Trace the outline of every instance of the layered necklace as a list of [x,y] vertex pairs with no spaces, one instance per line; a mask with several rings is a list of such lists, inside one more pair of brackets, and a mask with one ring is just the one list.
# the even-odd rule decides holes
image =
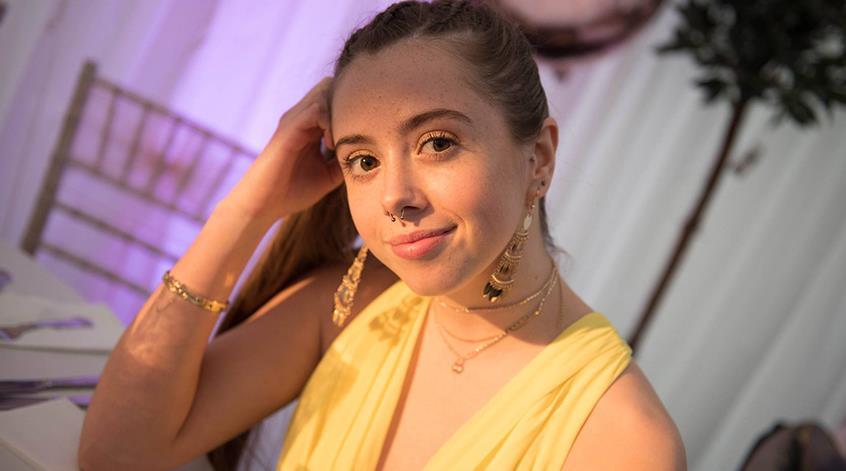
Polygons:
[[[511,333],[521,328],[540,314],[550,293],[558,281],[556,265],[553,261],[551,272],[547,280],[539,290],[518,302],[502,306],[471,308],[450,305],[439,299],[435,299],[440,305],[455,311],[467,313],[471,312],[496,310],[516,307],[526,304],[539,296],[542,296],[536,308],[532,311],[524,315],[508,326],[500,333],[483,339],[467,340],[460,338],[448,332],[438,320],[436,316],[433,317],[439,333],[449,350],[457,357],[452,366],[452,371],[459,375],[464,369],[464,363],[478,355],[479,353],[497,343]],[[462,354],[448,341],[447,334],[459,340],[469,342],[483,342],[466,354]]]

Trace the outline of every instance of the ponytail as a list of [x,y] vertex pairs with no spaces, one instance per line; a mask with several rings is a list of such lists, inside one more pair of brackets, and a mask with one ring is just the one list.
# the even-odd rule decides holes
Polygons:
[[[341,185],[308,209],[285,218],[272,242],[238,293],[231,307],[222,320],[216,333],[216,337],[242,323],[277,294],[317,267],[332,264],[351,264],[354,257],[352,245],[357,234],[348,208],[345,185]],[[246,449],[253,453],[250,439],[253,427],[206,454],[215,471],[229,471],[237,469],[239,460]]]

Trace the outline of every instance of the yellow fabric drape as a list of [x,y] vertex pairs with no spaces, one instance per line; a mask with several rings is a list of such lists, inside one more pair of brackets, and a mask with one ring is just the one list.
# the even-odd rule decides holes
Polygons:
[[[306,384],[289,427],[276,470],[312,471],[335,470],[371,470],[375,468],[400,395],[415,345],[425,318],[430,298],[415,295],[401,280],[384,292],[361,312],[334,341]],[[560,469],[582,425],[600,397],[630,362],[631,350],[602,313],[591,312],[567,327],[447,440],[426,465],[425,470],[545,470]]]

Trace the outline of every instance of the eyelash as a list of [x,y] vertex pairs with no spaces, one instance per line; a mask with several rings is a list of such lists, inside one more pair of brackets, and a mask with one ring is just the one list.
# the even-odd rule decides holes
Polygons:
[[[423,147],[436,140],[445,140],[449,142],[450,147],[443,151],[429,153],[433,155],[435,160],[439,160],[446,157],[458,143],[458,139],[453,134],[446,131],[431,131],[422,136],[423,140],[418,148],[418,152],[422,152]],[[360,159],[368,157],[376,159],[372,154],[365,153],[357,154],[354,153],[342,160],[342,168],[345,174],[349,175],[352,179],[361,179],[368,178],[369,171],[362,175],[358,175],[352,172]]]

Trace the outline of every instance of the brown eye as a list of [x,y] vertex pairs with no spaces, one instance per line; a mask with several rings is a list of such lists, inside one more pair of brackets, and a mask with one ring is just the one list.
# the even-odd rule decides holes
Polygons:
[[438,154],[446,152],[456,145],[457,139],[451,134],[442,131],[440,132],[434,132],[424,136],[424,141],[420,151]]
[[452,144],[451,140],[441,137],[432,139],[432,148],[437,152],[442,152],[448,149]]
[[357,154],[359,155],[354,155],[344,160],[344,168],[354,177],[362,177],[380,165],[380,161],[374,156],[366,154]]
[[379,163],[374,157],[370,156],[361,156],[359,159],[359,167],[366,172],[370,171],[377,167]]

